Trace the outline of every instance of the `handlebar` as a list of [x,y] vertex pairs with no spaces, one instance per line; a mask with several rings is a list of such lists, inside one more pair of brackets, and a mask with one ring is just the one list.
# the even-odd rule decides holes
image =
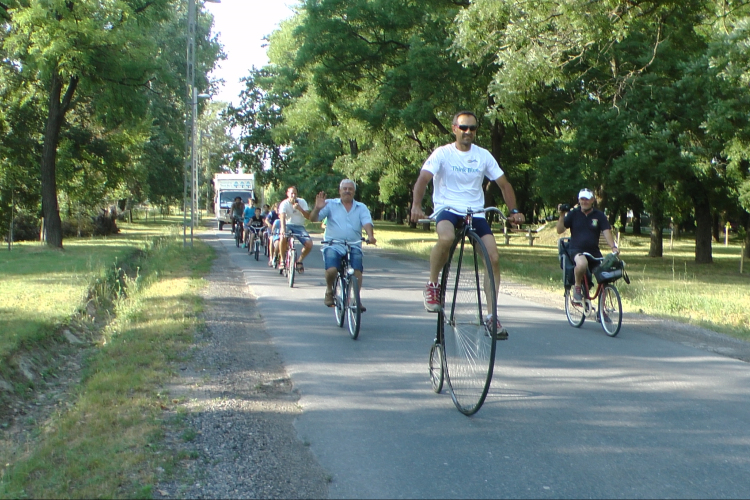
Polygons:
[[351,241],[334,239],[328,240],[324,240],[320,243],[327,245],[338,244],[342,244],[348,246],[348,245],[357,244],[363,242],[367,242],[365,243],[370,244],[370,240],[363,237],[358,241]]
[[[601,262],[607,257],[600,257],[602,258],[595,257],[591,254],[587,252],[581,252],[581,254],[599,262]],[[621,260],[618,253],[612,252],[608,255],[614,256],[617,260]]]
[[487,207],[480,209],[475,210],[471,209],[467,209],[466,211],[458,210],[451,207],[445,207],[432,214],[425,219],[419,219],[417,223],[429,223],[434,222],[437,216],[444,211],[450,211],[459,215],[472,215],[480,213],[491,212],[497,213],[503,220],[507,220],[507,216],[499,209],[496,207]]

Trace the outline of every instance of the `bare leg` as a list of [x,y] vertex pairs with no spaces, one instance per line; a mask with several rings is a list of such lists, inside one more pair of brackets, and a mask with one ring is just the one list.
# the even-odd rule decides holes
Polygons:
[[575,258],[575,267],[574,271],[575,279],[575,286],[579,288],[582,284],[584,275],[588,267],[588,261],[586,257],[581,254],[577,254]]
[[326,269],[325,273],[326,285],[326,292],[332,292],[336,279],[337,279],[338,271],[336,267],[333,267]]
[[308,254],[309,254],[313,247],[313,243],[312,240],[307,240],[303,246],[302,250],[297,260],[297,262],[302,262]]
[[431,251],[430,258],[430,282],[437,283],[439,278],[440,272],[447,262],[449,255],[451,246],[455,238],[455,228],[449,221],[443,220],[438,223],[436,227],[436,231],[438,235],[438,240]]

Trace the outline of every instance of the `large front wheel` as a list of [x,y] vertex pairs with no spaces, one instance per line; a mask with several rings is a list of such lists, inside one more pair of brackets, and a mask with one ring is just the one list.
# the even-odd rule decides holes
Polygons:
[[455,405],[459,411],[466,415],[472,415],[480,409],[485,399],[491,382],[494,365],[497,334],[497,310],[495,280],[487,251],[481,240],[476,234],[469,232],[451,249],[451,256],[443,271],[441,290],[444,295],[443,332],[443,349],[446,379]]
[[606,284],[602,290],[599,301],[599,312],[601,325],[607,335],[614,338],[620,331],[622,320],[622,307],[619,292],[615,286],[611,284]]
[[348,328],[352,339],[356,340],[360,331],[361,319],[360,287],[357,277],[352,274],[349,278],[349,282],[347,294],[346,307]]

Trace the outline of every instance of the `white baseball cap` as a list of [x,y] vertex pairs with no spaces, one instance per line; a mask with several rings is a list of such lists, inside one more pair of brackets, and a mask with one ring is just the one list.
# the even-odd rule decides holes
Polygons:
[[581,189],[578,195],[578,198],[591,199],[593,198],[593,194],[589,189],[585,188]]

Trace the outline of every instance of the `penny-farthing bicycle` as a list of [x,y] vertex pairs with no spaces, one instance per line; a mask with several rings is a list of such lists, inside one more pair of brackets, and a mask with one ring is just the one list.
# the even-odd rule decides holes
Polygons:
[[[473,216],[479,213],[496,212],[504,220],[504,215],[498,208],[491,207],[483,209],[465,212],[447,209],[464,216],[463,224],[456,229],[456,235],[450,250],[449,258],[442,271],[441,286],[441,307],[438,313],[436,336],[429,355],[429,370],[433,390],[437,393],[441,392],[445,378],[455,407],[464,415],[472,415],[480,409],[487,395],[493,372],[497,340],[507,340],[507,331],[497,329],[497,301],[494,275],[486,247],[473,228]],[[436,214],[430,218],[419,222],[433,222]]]

